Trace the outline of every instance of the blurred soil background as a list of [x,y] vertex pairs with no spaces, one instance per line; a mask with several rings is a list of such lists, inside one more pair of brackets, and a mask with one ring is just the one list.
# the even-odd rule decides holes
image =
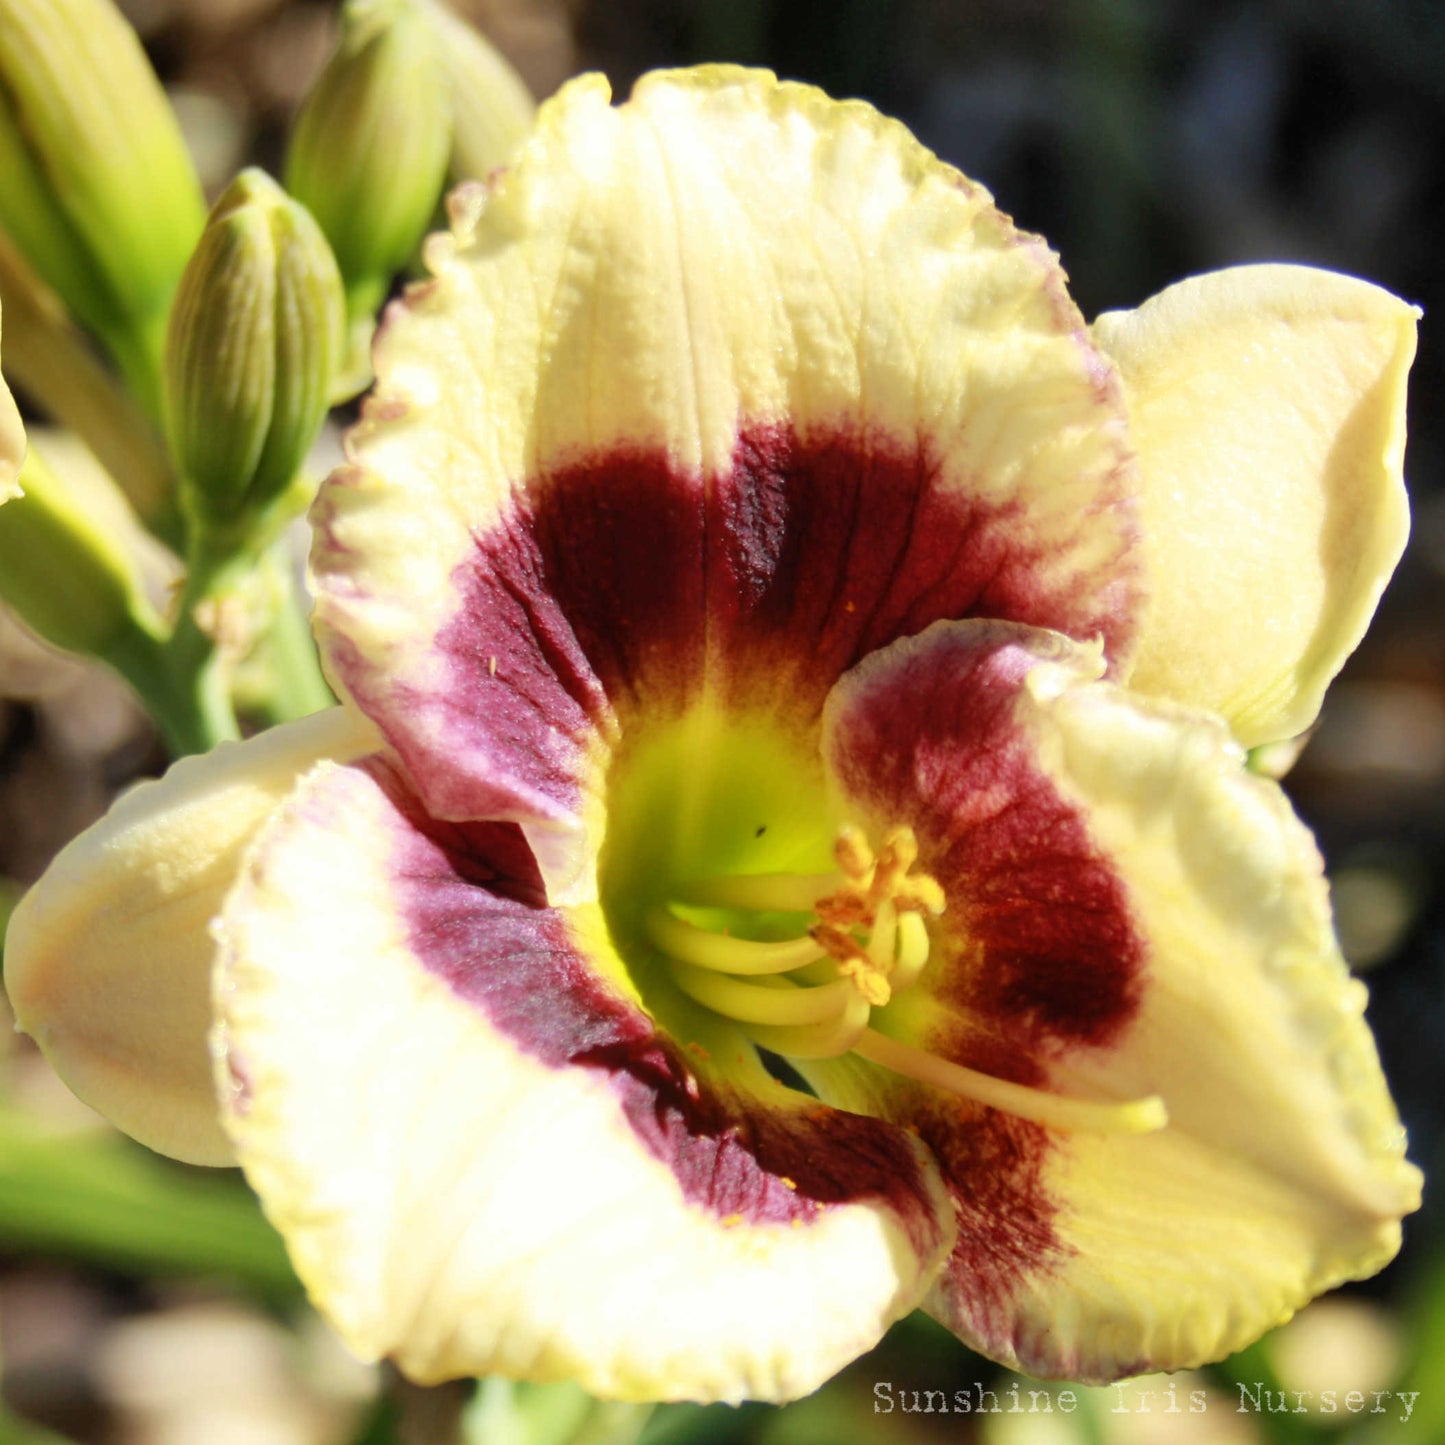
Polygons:
[[[619,94],[648,68],[712,59],[754,63],[872,101],[990,189],[1022,226],[1043,233],[1061,254],[1084,313],[1134,304],[1178,277],[1236,262],[1293,259],[1363,275],[1424,306],[1408,462],[1415,517],[1412,545],[1365,644],[1330,695],[1319,731],[1287,782],[1329,859],[1345,950],[1372,988],[1371,1016],[1419,1164],[1441,1178],[1445,1016],[1445,296],[1445,6],[1433,0],[611,0],[473,0],[463,8],[518,67],[539,97],[581,68],[606,70]],[[34,1248],[0,1255],[0,1334],[7,1398],[16,1412],[95,1445],[329,1445],[358,1439],[376,1380],[290,1307],[221,1285],[159,1280],[138,1269],[85,1267]],[[100,814],[115,790],[166,761],[153,732],[119,684],[99,670],[47,652],[0,620],[0,912],[64,841]],[[278,170],[287,123],[335,36],[335,8],[315,0],[121,0],[171,90],[211,195],[247,160]],[[1445,1209],[1431,1188],[1399,1260],[1379,1279],[1318,1306],[1246,1360],[1210,1377],[1210,1389],[1267,1376],[1298,1388],[1370,1388],[1412,1378],[1423,1392],[1412,1423],[1378,1439],[1445,1440]],[[784,1410],[698,1415],[677,1439],[964,1441],[977,1438],[975,1417],[876,1417],[868,1400],[876,1379],[919,1390],[999,1377],[928,1325],[911,1321],[818,1400]],[[1328,1421],[1237,1414],[1229,1397],[1206,1417],[1101,1413],[1097,1440],[1311,1439]],[[13,1107],[92,1128],[26,1043],[0,1029],[0,1084]],[[989,1419],[982,1436],[992,1442],[1045,1440],[1041,1419],[1018,1435],[1007,1417]],[[444,1441],[417,1405],[405,1429],[418,1441]]]

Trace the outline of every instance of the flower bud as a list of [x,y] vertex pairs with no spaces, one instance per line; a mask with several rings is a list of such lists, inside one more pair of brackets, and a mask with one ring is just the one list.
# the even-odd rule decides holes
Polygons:
[[121,542],[119,529],[104,524],[42,460],[32,447],[19,476],[20,494],[0,506],[0,598],[11,606],[23,622],[42,639],[65,650],[110,658],[140,634],[156,635],[161,625],[148,600],[138,560]]
[[182,474],[183,503],[196,526],[208,532],[252,529],[292,482],[325,419],[329,381],[341,354],[343,322],[341,279],[328,244],[313,218],[261,171],[252,169],[239,175],[216,202],[178,291],[166,342],[165,415],[172,448]]
[[452,133],[449,170],[452,180],[485,179],[493,170],[508,163],[532,128],[537,107],[528,87],[508,61],[477,30],[450,11],[442,0],[421,0],[440,39],[443,64],[449,80],[452,111]]
[[287,153],[286,187],[312,211],[336,253],[352,318],[370,314],[379,305],[394,274],[411,258],[433,214],[442,190],[449,149],[451,105],[438,32],[415,0],[350,0],[344,9],[342,40],[303,106]]
[[83,324],[104,340],[145,402],[153,405],[164,320],[175,286],[203,223],[204,200],[176,121],[134,33],[109,0],[0,0],[0,222],[29,262]]

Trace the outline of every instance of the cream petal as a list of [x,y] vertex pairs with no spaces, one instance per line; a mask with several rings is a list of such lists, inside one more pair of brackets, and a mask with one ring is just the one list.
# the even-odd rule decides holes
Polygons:
[[1134,311],[1105,314],[1093,325],[1093,338],[1115,362],[1122,376],[1144,481],[1143,517],[1151,594],[1129,685],[1139,691],[1207,708],[1225,716],[1248,747],[1302,733],[1316,716],[1327,684],[1359,641],[1406,542],[1409,512],[1402,477],[1406,375],[1414,354],[1418,310],[1365,281],[1298,266],[1264,265],[1227,270],[1180,282]]
[[538,1380],[574,1379],[598,1396],[646,1399],[789,1399],[817,1387],[917,1302],[952,1242],[952,1221],[925,1155],[906,1130],[827,1109],[760,1076],[762,1092],[728,1098],[654,1028],[623,979],[612,978],[601,924],[546,904],[535,862],[513,824],[444,825],[425,818],[396,772],[366,764],[315,769],[259,838],[225,913],[217,988],[220,1085],[239,1158],[318,1306],[362,1357],[389,1357],[420,1382],[485,1372]]
[[1102,686],[1062,694],[1052,710],[1058,732],[1045,750],[1063,791],[1087,808],[1092,833],[1126,880],[1151,960],[1137,1023],[1112,1058],[1071,1057],[1061,1071],[1074,1087],[1160,1093],[1171,1115],[1167,1130],[1129,1142],[1075,1135],[1061,1151],[1048,1181],[1063,1205],[1059,1231],[1074,1253],[1059,1266],[1056,1285],[1089,1301],[1089,1316],[1071,1332],[1042,1326],[1053,1286],[1030,1303],[1032,1359],[1094,1377],[1146,1362],[1175,1370],[1239,1349],[1327,1288],[1375,1273],[1399,1250],[1401,1218],[1420,1205],[1421,1173],[1405,1159],[1405,1139],[1364,1016],[1366,989],[1349,974],[1335,940],[1320,855],[1276,785],[1243,772],[1239,752],[1218,724]]
[[[1128,651],[1135,606],[1133,471],[1117,382],[1068,298],[1055,257],[996,210],[988,196],[868,106],[729,66],[645,76],[628,103],[614,107],[601,77],[577,79],[541,109],[534,135],[505,173],[456,202],[454,231],[429,245],[431,276],[388,313],[377,343],[378,387],[313,512],[318,634],[336,679],[383,728],[435,817],[509,817],[585,856],[604,757],[634,706],[686,705],[701,691],[796,693],[818,705],[837,674],[868,651],[944,616],[997,615],[1106,640],[1111,663]],[[564,877],[553,899],[582,901]]]
[[1162,1098],[1169,1123],[1156,1133],[1109,1133],[1028,1123],[854,1063],[812,1070],[825,1097],[911,1123],[936,1156],[959,1210],[959,1242],[928,1307],[979,1350],[1036,1375],[1093,1380],[1195,1365],[1240,1349],[1326,1288],[1376,1272],[1399,1248],[1401,1217],[1418,1206],[1421,1188],[1363,1016],[1365,988],[1348,974],[1334,938],[1319,855],[1277,786],[1245,772],[1241,750],[1218,719],[1098,682],[1098,655],[1029,628],[944,623],[869,660],[842,680],[830,699],[825,746],[852,813],[872,825],[905,820],[917,833],[920,865],[942,885],[948,906],[932,927],[936,957],[917,984],[880,1014],[877,1028],[934,1054],[1050,1093],[1106,1102]]
[[243,850],[302,773],[320,758],[357,756],[378,746],[377,734],[366,721],[347,708],[334,709],[177,763],[159,780],[142,784],[121,797],[102,820],[70,843],[17,905],[5,940],[5,984],[20,1027],[35,1038],[54,1067],[75,1093],[141,1142],[191,1163],[234,1163],[231,1147],[219,1124],[206,1036],[211,1023],[210,978],[214,947],[209,928],[239,870]]

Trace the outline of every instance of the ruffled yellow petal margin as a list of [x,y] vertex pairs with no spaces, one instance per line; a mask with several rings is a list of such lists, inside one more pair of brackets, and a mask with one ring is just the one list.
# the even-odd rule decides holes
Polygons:
[[1304,267],[1266,265],[1227,270],[1183,281],[1130,312],[1108,313],[1094,323],[1093,338],[1120,367],[1144,481],[1143,518],[1151,592],[1130,687],[1220,712],[1246,747],[1296,735],[1314,720],[1327,684],[1360,640],[1406,541],[1409,513],[1403,481],[1406,375],[1415,351],[1417,310],[1367,282]]
[[232,1147],[220,1127],[207,1042],[211,1018],[212,921],[239,872],[242,854],[257,828],[273,813],[301,773],[322,758],[350,758],[375,749],[378,739],[370,724],[348,709],[336,708],[178,763],[160,780],[140,785],[118,801],[105,818],[67,846],[16,909],[6,937],[5,984],[20,1027],[35,1038],[56,1070],[76,1094],[144,1144],[190,1163],[233,1164]]

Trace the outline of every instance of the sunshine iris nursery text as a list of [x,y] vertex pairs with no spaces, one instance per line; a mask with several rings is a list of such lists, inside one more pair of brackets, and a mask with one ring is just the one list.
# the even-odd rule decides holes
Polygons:
[[[1172,1381],[1159,1388],[1143,1388],[1121,1383],[1099,1393],[1095,1408],[1114,1413],[1205,1413],[1212,1404],[1216,1409],[1232,1406],[1239,1413],[1393,1414],[1402,1424],[1410,1419],[1419,1391],[1359,1390],[1281,1390],[1267,1388],[1262,1382],[1236,1384],[1237,1402],[1224,1393],[1213,1395],[1202,1389],[1182,1390]],[[1071,1389],[1060,1390],[1011,1384],[996,1391],[979,1384],[950,1392],[937,1389],[896,1389],[890,1381],[877,1381],[873,1387],[873,1413],[888,1414],[897,1410],[907,1413],[1074,1413],[1080,1405],[1080,1393]]]

